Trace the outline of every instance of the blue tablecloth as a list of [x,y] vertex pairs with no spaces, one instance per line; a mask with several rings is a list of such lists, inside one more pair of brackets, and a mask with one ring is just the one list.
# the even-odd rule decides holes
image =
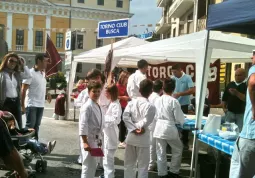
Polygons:
[[[177,125],[177,127],[183,130],[192,130],[190,131],[195,130],[195,126],[196,120],[194,119],[185,119],[184,123],[182,127],[179,125]],[[203,128],[206,122],[206,119],[202,119],[202,128]]]
[[223,152],[227,154],[232,155],[234,149],[235,141],[226,140],[218,136],[213,135],[209,134],[206,134],[198,133],[198,139],[203,142]]

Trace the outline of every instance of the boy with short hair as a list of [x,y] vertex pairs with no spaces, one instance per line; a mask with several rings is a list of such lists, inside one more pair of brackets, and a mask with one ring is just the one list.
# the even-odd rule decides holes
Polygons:
[[126,140],[126,144],[124,166],[125,167],[124,174],[124,178],[132,178],[136,177],[136,165],[138,162],[138,178],[147,178],[148,176],[149,157],[150,137],[150,132],[148,127],[152,122],[154,118],[156,110],[155,106],[154,106],[149,102],[148,97],[152,94],[153,82],[150,80],[146,79],[141,82],[139,88],[142,97],[138,97],[129,102],[123,114],[123,120],[125,123],[128,130],[128,134]]
[[[184,121],[184,115],[181,109],[181,106],[177,99],[175,99],[172,95],[175,89],[175,79],[165,79],[163,86],[164,94],[157,100],[155,104],[157,107],[156,125],[155,127],[153,136],[156,138],[157,162],[158,172],[158,176],[161,178],[178,178],[179,171],[181,164],[182,157],[183,145],[180,139],[178,130],[176,124],[183,125]],[[168,175],[167,167],[167,157],[166,152],[167,144],[171,146],[172,156],[170,166],[170,171]]]
[[97,102],[100,96],[101,90],[101,84],[97,82],[90,82],[88,85],[88,90],[89,98],[87,102],[81,107],[80,113],[79,128],[80,142],[82,154],[82,173],[81,178],[91,178],[95,176],[96,169],[97,165],[96,157],[92,157],[90,154],[91,149],[93,148],[97,148],[101,146],[101,137],[104,124],[103,114],[99,105]]
[[[153,134],[156,122],[155,123],[155,118],[149,128],[150,130],[150,139],[151,143],[150,148],[150,154],[149,171],[156,171],[157,167],[157,163],[156,146],[156,140],[153,136]],[[157,80],[155,80],[153,84],[153,93],[150,95],[149,100],[151,104],[155,105],[155,102],[159,99],[163,92],[163,82],[159,79]]]

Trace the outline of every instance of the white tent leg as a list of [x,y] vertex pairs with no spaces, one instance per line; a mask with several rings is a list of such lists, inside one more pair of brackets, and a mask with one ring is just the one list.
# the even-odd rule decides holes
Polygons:
[[[69,119],[69,113],[71,100],[71,96],[70,98],[73,88],[74,82],[76,71],[77,66],[77,62],[73,62],[72,60],[71,64],[71,68],[70,73],[68,77],[69,77],[68,84],[67,96],[66,105],[67,105],[66,108],[67,108],[66,113],[66,119]],[[74,111],[75,113],[75,110]]]
[[[208,45],[209,41],[210,31],[207,31],[207,35],[205,47],[205,51],[200,56],[199,54],[199,59],[203,58],[205,60],[199,60],[196,64],[196,68],[198,69],[202,67],[204,68],[200,74],[196,74],[196,123],[195,128],[198,128],[198,130],[201,130],[201,122],[203,114],[204,104],[206,91],[208,78],[209,69],[212,50],[210,47],[208,50]],[[193,176],[193,171],[195,167],[195,178],[197,178],[197,162],[199,147],[197,136],[196,134],[194,135],[193,148],[191,166],[190,178],[194,177]]]

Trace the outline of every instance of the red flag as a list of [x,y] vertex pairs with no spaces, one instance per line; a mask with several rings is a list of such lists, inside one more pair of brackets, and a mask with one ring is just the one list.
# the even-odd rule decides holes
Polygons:
[[58,67],[57,67],[60,62],[62,62],[62,60],[56,48],[48,35],[47,33],[46,49],[46,53],[49,58],[49,62],[46,69],[46,77],[48,77],[57,73],[58,71]]

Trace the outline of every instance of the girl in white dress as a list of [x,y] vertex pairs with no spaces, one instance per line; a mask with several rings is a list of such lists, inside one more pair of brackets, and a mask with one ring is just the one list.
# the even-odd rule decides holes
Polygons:
[[111,102],[106,112],[105,117],[105,127],[103,131],[104,133],[104,153],[105,155],[103,159],[104,175],[105,178],[114,178],[114,156],[117,149],[118,148],[119,132],[118,124],[120,123],[121,119],[122,110],[118,98],[118,89],[116,85],[115,84],[111,84],[106,87],[105,94],[106,96]]

